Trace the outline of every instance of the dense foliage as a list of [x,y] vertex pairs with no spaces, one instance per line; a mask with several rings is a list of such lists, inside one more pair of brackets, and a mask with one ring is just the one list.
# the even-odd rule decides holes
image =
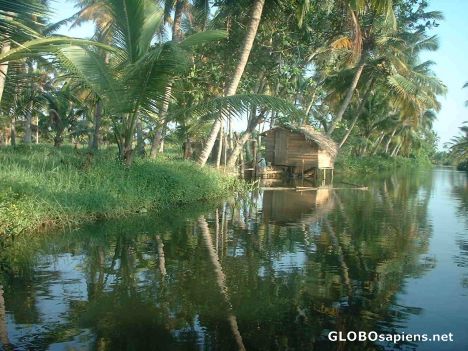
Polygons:
[[[4,144],[51,142],[57,147],[70,142],[96,150],[104,144],[117,144],[119,158],[129,166],[135,157],[156,157],[168,141],[178,145],[186,158],[194,158],[204,165],[210,155],[213,163],[234,166],[250,141],[258,136],[263,129],[282,123],[312,125],[334,138],[346,154],[356,157],[379,155],[427,158],[432,156],[437,138],[431,126],[440,107],[437,97],[445,93],[446,88],[431,70],[432,61],[421,62],[420,52],[437,49],[437,38],[430,35],[443,17],[441,13],[427,10],[428,4],[426,0],[304,1],[261,0],[217,1],[166,0],[163,4],[152,0],[76,0],[77,14],[57,24],[47,24],[48,4],[38,0],[28,0],[16,5],[0,1],[0,24],[2,52],[0,56],[1,125],[0,142]],[[85,22],[93,23],[96,32],[90,41],[53,36],[54,31],[62,25],[79,25]],[[233,132],[246,124],[243,133]],[[242,160],[249,160],[250,152]]]

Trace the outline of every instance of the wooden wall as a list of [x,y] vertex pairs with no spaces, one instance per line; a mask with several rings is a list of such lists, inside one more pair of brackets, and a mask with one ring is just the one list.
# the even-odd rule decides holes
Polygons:
[[[306,170],[312,168],[324,168],[333,167],[333,163],[329,154],[323,150],[319,150],[318,145],[311,143],[306,140],[304,135],[297,133],[293,133],[283,129],[278,129],[266,132],[263,139],[265,147],[265,159],[273,165],[278,166],[296,166],[298,171],[302,171],[302,163],[304,159],[304,169]],[[286,132],[288,136],[287,145],[287,156],[285,164],[277,164],[275,161],[275,145],[277,148],[276,138],[280,131],[283,133]]]

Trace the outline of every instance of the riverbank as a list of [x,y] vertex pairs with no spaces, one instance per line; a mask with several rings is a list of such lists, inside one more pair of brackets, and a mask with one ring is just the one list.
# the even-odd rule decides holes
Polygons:
[[160,158],[156,161],[145,159],[136,159],[131,168],[125,168],[115,158],[115,150],[100,151],[92,156],[84,150],[78,150],[65,146],[59,149],[41,145],[29,147],[0,149],[0,235],[14,235],[25,232],[37,231],[41,229],[60,226],[71,226],[100,219],[107,219],[165,209],[201,201],[205,202],[223,197],[241,188],[241,182],[235,178],[225,175],[209,167],[201,168],[193,162]]
[[380,156],[371,156],[361,157],[339,154],[335,164],[335,173],[338,175],[357,175],[376,174],[387,171],[409,168],[429,168],[432,166],[430,161],[427,159],[422,159],[408,158],[397,156],[398,157]]

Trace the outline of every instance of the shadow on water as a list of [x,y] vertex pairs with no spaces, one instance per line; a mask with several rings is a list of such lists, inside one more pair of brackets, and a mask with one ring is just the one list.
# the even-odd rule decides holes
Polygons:
[[[55,350],[82,349],[105,350],[189,350],[193,349],[234,350],[390,350],[396,348],[392,343],[365,342],[357,343],[328,341],[328,331],[375,331],[390,334],[403,325],[408,318],[425,312],[420,307],[399,305],[395,297],[410,279],[418,279],[436,267],[438,261],[427,253],[433,231],[427,210],[433,187],[431,173],[385,176],[370,184],[369,191],[320,189],[313,191],[254,191],[246,198],[228,201],[218,206],[175,210],[159,216],[141,216],[86,226],[76,231],[31,238],[14,244],[2,252],[9,266],[2,279],[4,293],[0,295],[0,342],[4,349]],[[466,199],[466,188],[453,190],[456,198]],[[466,259],[466,242],[461,242],[460,251]],[[411,349],[417,344],[404,344],[397,347]]]

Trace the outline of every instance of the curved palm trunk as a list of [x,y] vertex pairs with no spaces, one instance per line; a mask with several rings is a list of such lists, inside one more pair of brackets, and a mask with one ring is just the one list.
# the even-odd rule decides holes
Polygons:
[[231,154],[228,159],[227,164],[227,168],[233,168],[246,142],[251,138],[254,131],[258,124],[262,121],[265,114],[263,110],[261,113],[250,122],[246,130],[242,136],[236,141],[235,146]]
[[343,138],[339,145],[339,148],[341,148],[347,140],[351,133],[364,108],[364,105],[371,90],[371,88],[373,84],[373,80],[369,81],[369,82],[365,92],[361,99],[361,101],[358,108],[356,112],[356,114],[349,129]]
[[[5,83],[8,71],[8,61],[4,63],[0,64],[0,102],[2,101],[2,97],[5,85]],[[10,43],[7,39],[5,42],[4,40],[1,50],[1,54],[4,54],[10,51],[11,45],[10,47]]]
[[[231,96],[235,94],[244,71],[255,39],[263,10],[265,0],[255,0],[250,21],[242,48],[239,61],[234,74],[230,83],[226,90],[225,96]],[[225,114],[221,112],[221,117],[216,120],[213,125],[207,141],[199,158],[198,163],[203,166],[205,165],[211,153],[221,126],[225,118]]]
[[361,59],[353,78],[352,84],[349,88],[344,100],[337,114],[333,120],[327,132],[327,135],[331,135],[337,125],[341,120],[352,99],[353,95],[361,76],[365,65],[364,59]]
[[380,136],[377,138],[373,146],[372,147],[371,155],[375,155],[378,149],[378,148],[383,140],[385,136],[384,132],[381,132]]
[[398,128],[398,127],[399,126],[395,127],[393,131],[392,132],[392,133],[387,141],[385,148],[385,153],[388,154],[391,141],[395,134]]
[[207,221],[202,215],[198,220],[198,224],[202,232],[202,236],[204,240],[209,253],[209,257],[215,269],[216,279],[217,284],[224,299],[229,308],[228,314],[227,318],[231,327],[232,332],[236,341],[239,350],[246,350],[238,327],[237,320],[232,310],[232,305],[229,298],[228,291],[226,283],[226,278],[221,265],[219,261],[218,255],[214,247]]

